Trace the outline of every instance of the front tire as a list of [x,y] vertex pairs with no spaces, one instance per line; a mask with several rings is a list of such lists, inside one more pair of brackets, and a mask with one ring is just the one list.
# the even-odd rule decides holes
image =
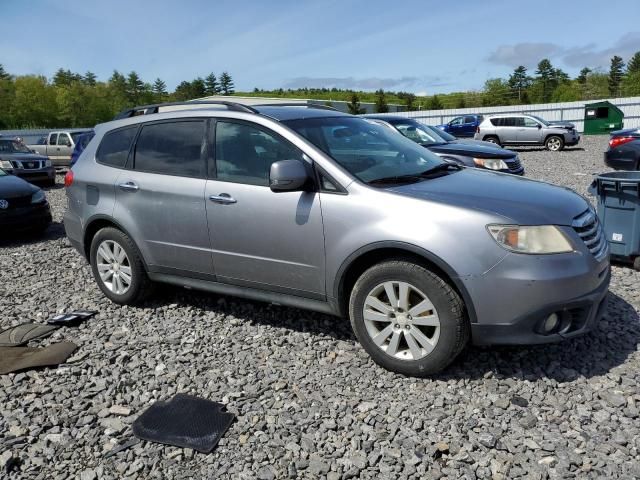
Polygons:
[[377,364],[390,371],[411,376],[427,376],[440,372],[452,362],[465,346],[469,337],[469,327],[461,299],[452,287],[436,274],[419,265],[403,260],[390,260],[371,267],[358,279],[352,290],[349,307],[350,320],[356,336],[363,347]]
[[552,151],[561,151],[564,147],[564,140],[561,136],[552,135],[547,138],[545,142],[545,146],[547,150]]
[[139,252],[133,241],[123,232],[115,228],[107,227],[98,231],[92,240],[90,251],[90,263],[94,277],[101,291],[114,303],[125,305],[135,304],[146,298],[151,288],[151,282],[147,275]]

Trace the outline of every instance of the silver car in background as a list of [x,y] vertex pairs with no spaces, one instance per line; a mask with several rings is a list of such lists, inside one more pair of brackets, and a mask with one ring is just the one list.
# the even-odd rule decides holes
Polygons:
[[494,115],[485,118],[479,126],[473,139],[495,143],[502,146],[543,146],[551,151],[560,151],[566,146],[573,146],[578,144],[580,137],[575,128],[574,124],[567,122],[549,122],[535,115],[506,114],[502,115]]
[[447,367],[470,340],[477,344],[530,344],[556,341],[589,332],[604,313],[610,276],[608,245],[591,204],[573,191],[511,175],[450,165],[419,145],[388,128],[359,117],[313,106],[246,106],[226,101],[202,105],[172,105],[173,111],[163,111],[164,105],[141,106],[122,113],[119,119],[95,127],[96,136],[65,178],[68,206],[63,219],[69,240],[90,263],[97,285],[109,299],[123,305],[141,301],[155,281],[302,308],[348,318],[360,343],[377,363],[390,370],[409,375],[430,375]]

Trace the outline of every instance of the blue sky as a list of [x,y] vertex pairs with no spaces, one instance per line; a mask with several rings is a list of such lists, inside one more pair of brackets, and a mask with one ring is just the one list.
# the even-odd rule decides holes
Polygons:
[[255,0],[229,1],[183,0],[179,1],[93,0],[1,0],[0,62],[12,74],[42,74],[50,77],[59,66],[83,73],[89,69],[105,80],[116,69],[125,73],[135,69],[146,82],[161,77],[171,89],[182,80],[227,70],[233,75],[237,90],[304,86],[399,90],[430,94],[481,88],[486,79],[506,75],[519,63],[533,68],[539,59],[546,56],[573,76],[584,66],[608,68],[609,58],[615,53],[627,58],[640,47],[640,1],[468,0],[435,1],[421,0],[382,1],[378,0]]

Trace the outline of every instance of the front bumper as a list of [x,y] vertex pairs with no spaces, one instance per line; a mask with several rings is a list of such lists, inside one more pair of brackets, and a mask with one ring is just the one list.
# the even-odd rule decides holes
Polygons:
[[7,170],[7,172],[24,179],[28,181],[55,181],[56,169],[52,166],[39,169],[24,169],[14,168],[10,170]]
[[575,137],[566,137],[565,140],[565,146],[574,146],[578,144],[580,140],[580,135],[576,135]]
[[[604,301],[610,281],[610,267],[608,255],[598,261],[587,249],[570,253],[551,255],[534,255],[510,254],[484,274],[462,279],[473,303],[477,321],[471,325],[473,343],[482,345],[493,344],[526,344],[549,343],[585,333],[595,326],[606,308]],[[547,334],[543,333],[542,324],[551,313],[557,313],[566,328],[558,328]]]
[[52,220],[50,209],[48,202],[40,204],[3,211],[0,214],[0,231],[11,233],[42,228],[50,224]]

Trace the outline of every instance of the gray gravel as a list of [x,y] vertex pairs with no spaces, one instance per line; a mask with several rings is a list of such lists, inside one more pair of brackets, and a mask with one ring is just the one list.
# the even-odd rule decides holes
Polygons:
[[[432,379],[404,378],[379,369],[356,343],[347,322],[319,314],[166,287],[146,308],[119,307],[107,301],[99,292],[85,263],[66,241],[60,224],[65,202],[62,188],[48,191],[56,222],[45,238],[0,244],[0,328],[31,320],[43,320],[59,311],[80,308],[99,310],[99,315],[77,328],[62,328],[43,343],[66,339],[81,346],[68,363],[58,368],[0,376],[0,467],[18,464],[10,478],[241,478],[519,478],[640,478],[640,371],[639,274],[626,267],[614,267],[608,317],[592,335],[557,345],[516,348],[468,348],[442,376]],[[187,392],[221,402],[238,417],[213,454],[203,455],[190,450],[141,442],[118,452],[118,447],[131,439],[130,423],[154,401],[168,398],[178,392]],[[566,185],[585,193],[593,173],[604,171],[602,155],[607,138],[587,137],[579,147],[555,154],[535,149],[519,150],[529,177]]]

